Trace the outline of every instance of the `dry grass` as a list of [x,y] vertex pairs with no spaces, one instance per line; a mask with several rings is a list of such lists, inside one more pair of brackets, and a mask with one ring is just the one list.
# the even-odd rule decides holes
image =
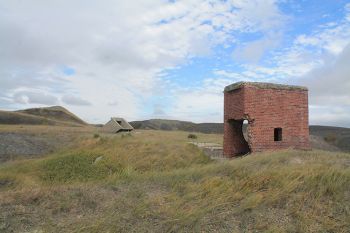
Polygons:
[[[347,232],[350,228],[350,154],[335,153],[320,151],[305,152],[295,151],[285,151],[257,154],[233,160],[220,162],[210,160],[197,148],[187,143],[188,132],[139,131],[131,134],[117,135],[101,135],[97,137],[82,138],[74,149],[50,155],[44,158],[7,163],[0,167],[0,232],[173,232]],[[197,134],[199,142],[221,142],[222,135]]]

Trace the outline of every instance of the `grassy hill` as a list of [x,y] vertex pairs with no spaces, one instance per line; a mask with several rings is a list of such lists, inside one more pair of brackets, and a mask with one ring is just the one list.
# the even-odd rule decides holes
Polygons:
[[[44,158],[17,161],[0,165],[0,232],[348,232],[350,227],[350,154],[319,151],[284,151],[255,154],[232,160],[218,161],[209,159],[195,146],[187,143],[188,132],[141,130],[131,134],[111,135],[97,135],[80,140],[73,149],[51,154]],[[222,142],[222,135],[198,133],[198,141]]]
[[133,121],[129,123],[136,129],[143,129],[164,130],[177,130],[193,132],[210,133],[223,133],[223,124],[221,123],[195,123],[191,122],[174,120],[158,119],[149,119],[151,120],[137,121]]
[[66,109],[62,107],[58,106],[52,106],[54,107],[39,108],[35,108],[23,110],[15,111],[0,111],[0,124],[18,124],[39,125],[56,125],[71,126],[86,125],[86,123],[82,120]]
[[16,112],[6,111],[1,111],[0,109],[0,124],[12,124],[10,125],[17,124],[21,124],[40,125],[54,125],[56,122],[46,118],[42,117],[35,116],[28,114]]
[[82,124],[85,125],[86,123],[78,117],[66,109],[60,106],[51,106],[53,107],[38,108],[34,108],[16,111],[18,112],[47,118],[53,120],[63,122],[70,122],[78,124]]
[[[348,128],[325,126],[311,125],[310,128],[311,141],[314,148],[332,151],[336,151],[338,150],[343,151],[350,152],[350,129]],[[177,130],[193,132],[210,133],[223,134],[223,123],[197,123],[182,121],[172,120],[154,119],[149,120],[141,121],[134,121],[129,123],[136,129],[170,130]]]
[[340,127],[320,126],[310,126],[310,134],[312,135],[316,135],[322,138],[327,142],[330,144],[335,146],[341,149],[341,150],[350,152],[350,129],[348,128]]

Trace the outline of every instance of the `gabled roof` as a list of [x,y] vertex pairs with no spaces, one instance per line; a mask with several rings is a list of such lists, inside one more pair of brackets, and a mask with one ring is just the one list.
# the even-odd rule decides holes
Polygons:
[[111,120],[120,125],[122,128],[123,129],[131,130],[134,129],[125,119],[116,117],[112,117]]
[[112,117],[110,121],[105,124],[102,128],[102,131],[113,133],[116,133],[120,131],[125,131],[125,130],[129,131],[134,129],[126,120],[122,118]]
[[307,87],[291,85],[276,84],[272,83],[256,82],[238,82],[234,83],[225,87],[224,92],[229,92],[234,90],[239,89],[245,86],[253,86],[262,89],[271,89],[290,90],[303,90],[307,91],[308,90]]

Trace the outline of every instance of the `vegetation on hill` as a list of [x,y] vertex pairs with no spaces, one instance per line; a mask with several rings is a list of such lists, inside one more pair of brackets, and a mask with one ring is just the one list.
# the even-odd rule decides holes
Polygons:
[[42,117],[35,116],[28,114],[16,112],[4,111],[0,111],[0,123],[3,124],[10,124],[12,125],[17,124],[21,124],[40,125],[54,125],[55,123],[55,121]]
[[[59,106],[52,106],[54,107],[40,108],[34,108],[12,112],[8,111],[0,111],[0,124],[45,125],[72,126],[86,126],[87,124],[78,117],[64,108]],[[311,142],[314,148],[331,151],[341,151],[350,152],[350,129],[338,127],[320,126],[310,126]],[[150,120],[129,122],[136,129],[145,129],[158,130],[175,131],[179,130],[182,131],[208,133],[221,134],[223,133],[223,123],[196,123],[184,121],[159,119],[152,119]],[[91,126],[101,127],[101,124]]]
[[64,150],[75,146],[75,142],[90,136],[98,130],[94,127],[87,126],[81,127],[54,126],[40,125],[0,125],[0,163],[6,161],[17,160],[15,159],[26,158],[41,157],[54,152]]
[[[188,144],[188,133],[147,130],[135,132],[131,134],[91,136],[80,141],[74,149],[50,155],[44,158],[7,163],[0,166],[0,232],[173,232],[347,232],[350,226],[350,154],[319,151],[304,152],[291,150],[268,153],[254,154],[236,159],[221,161],[210,160],[194,145]],[[197,133],[197,141],[221,143],[222,135]]]
[[319,136],[320,137],[330,144],[335,146],[344,151],[350,152],[350,129],[348,128],[341,127],[321,126],[311,126],[310,129],[310,134]]
[[16,111],[19,112],[24,113],[32,115],[38,116],[57,121],[66,122],[70,122],[78,124],[86,125],[86,123],[78,117],[66,109],[60,106],[51,106],[53,107],[38,108],[34,108]]
[[174,120],[156,119],[149,119],[151,120],[138,121],[134,121],[129,123],[136,129],[143,129],[164,130],[177,130],[193,132],[210,133],[223,133],[223,124],[221,123],[195,123],[191,122]]
[[[350,152],[350,128],[345,128],[339,127],[310,125],[311,144],[312,143],[314,148],[332,151],[339,151]],[[136,129],[142,129],[165,130],[174,131],[178,130],[192,132],[212,133],[221,134],[223,133],[223,123],[197,123],[182,121],[174,120],[153,119],[149,120],[129,122]],[[243,127],[243,131],[247,130],[246,129],[245,124]]]
[[35,108],[23,110],[15,111],[14,112],[10,111],[0,111],[0,124],[16,124],[37,125],[50,125],[73,126],[77,126],[86,125],[86,123],[82,120],[66,109],[62,107],[58,106],[52,106],[54,107],[40,108]]

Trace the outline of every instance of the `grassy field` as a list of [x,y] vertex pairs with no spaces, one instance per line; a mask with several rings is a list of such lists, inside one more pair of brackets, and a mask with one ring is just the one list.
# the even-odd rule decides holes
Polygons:
[[[59,151],[40,158],[8,162],[0,165],[0,232],[350,232],[350,154],[319,151],[302,152],[298,151],[284,151],[255,154],[232,160],[219,161],[211,160],[193,145],[188,144],[187,133],[178,131],[136,131],[131,134],[113,135],[98,134],[90,129],[85,129],[84,137],[80,137],[70,149]],[[207,134],[197,134],[197,141],[222,143],[222,135]]]

